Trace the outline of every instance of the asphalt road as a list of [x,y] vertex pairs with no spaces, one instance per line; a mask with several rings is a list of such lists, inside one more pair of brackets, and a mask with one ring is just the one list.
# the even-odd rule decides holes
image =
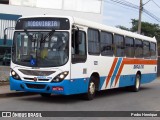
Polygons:
[[[43,98],[39,95],[26,96],[16,97],[12,97],[0,98],[0,111],[160,111],[160,78],[151,83],[147,84],[141,86],[141,90],[138,92],[131,92],[126,89],[118,89],[110,90],[99,92],[96,95],[95,99],[91,101],[86,101],[80,98],[82,97],[78,95],[68,96],[53,96],[50,98]],[[118,120],[135,120],[135,118],[118,118]],[[95,119],[102,120],[115,119],[117,118],[94,118]],[[88,119],[89,120],[93,120],[93,118],[76,118],[77,119],[80,120]],[[74,120],[75,118],[63,118],[63,119],[64,120]],[[151,120],[152,118],[139,118],[138,120],[140,119],[145,120]],[[56,118],[56,120],[61,120],[62,118]],[[160,118],[153,118],[158,120],[160,119]],[[47,119],[53,119],[51,118],[44,118]]]

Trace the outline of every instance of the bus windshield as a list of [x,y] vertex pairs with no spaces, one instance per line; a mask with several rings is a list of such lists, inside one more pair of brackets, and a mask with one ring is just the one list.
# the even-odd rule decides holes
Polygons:
[[64,31],[55,31],[37,32],[25,31],[23,32],[15,32],[15,34],[13,42],[13,47],[12,49],[13,55],[12,59],[13,63],[14,63],[25,66],[38,67],[55,67],[64,65],[68,60],[69,52],[69,43],[68,45],[69,39],[69,33]]

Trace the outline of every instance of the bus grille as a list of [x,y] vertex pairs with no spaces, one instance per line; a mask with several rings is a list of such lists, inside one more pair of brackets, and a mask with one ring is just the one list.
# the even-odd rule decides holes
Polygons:
[[[25,80],[30,80],[34,81],[34,78],[32,78],[24,77]],[[51,79],[38,79],[38,81],[49,81]]]
[[44,89],[46,85],[42,84],[30,84],[26,83],[26,86],[29,88],[40,89]]
[[54,71],[43,71],[33,70],[29,70],[19,69],[19,71],[26,75],[39,76],[48,76],[56,72]]

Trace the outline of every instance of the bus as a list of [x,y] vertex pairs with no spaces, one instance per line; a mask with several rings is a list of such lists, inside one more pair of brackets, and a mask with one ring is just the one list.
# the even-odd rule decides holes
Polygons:
[[157,73],[157,43],[155,37],[152,38],[127,31],[86,20],[69,16],[53,16],[46,15],[42,16],[37,16],[23,17],[19,18],[16,24],[14,33],[10,71],[10,90],[33,92],[39,93],[43,97],[48,97],[52,95],[62,95],[83,94],[86,99],[91,100],[95,97],[96,91],[124,87],[129,87],[133,91],[139,91],[141,84],[148,83],[156,79]]

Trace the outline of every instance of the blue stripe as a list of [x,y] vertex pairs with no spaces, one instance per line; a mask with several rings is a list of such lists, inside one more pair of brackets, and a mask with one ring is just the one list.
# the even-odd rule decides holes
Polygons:
[[[89,80],[90,79],[86,79],[86,81],[84,81],[84,78],[74,79],[74,81],[66,80],[63,81],[59,83],[55,83],[41,82],[30,82],[18,80],[16,80],[11,77],[10,78],[10,88],[11,90],[24,91],[32,92],[43,93],[50,93],[57,94],[68,95],[75,94],[86,93],[88,88]],[[130,86],[135,84],[135,75],[122,75],[124,76],[120,76],[120,78],[119,87],[123,87]],[[141,84],[148,83],[156,79],[156,73],[151,73],[149,74],[142,74],[141,79]],[[45,86],[45,88],[40,89],[32,88],[28,88],[26,85],[27,83],[34,84],[34,85],[39,84],[44,84]],[[100,85],[99,90],[101,90],[105,80],[106,76],[101,76],[100,79]],[[64,88],[64,90],[62,91],[55,91],[51,88],[55,86],[60,86]],[[47,88],[48,87],[51,89],[47,90]],[[24,88],[20,87],[23,86]]]
[[111,87],[115,78],[119,68],[122,61],[122,58],[119,58],[115,69],[114,68],[114,73],[112,74],[110,87]]
[[[119,85],[119,87],[122,87],[131,86],[135,84],[135,79],[136,75],[126,75],[124,76],[120,76]],[[147,74],[142,74],[141,77],[141,84],[149,83],[156,79],[157,75],[156,73],[151,73]]]
[[[50,93],[57,94],[68,95],[75,94],[86,93],[88,89],[89,79],[84,80],[84,78],[73,79],[73,81],[67,80],[63,80],[63,81],[58,83],[42,82],[30,82],[19,80],[15,80],[14,78],[10,77],[10,88],[11,90],[24,91],[40,93]],[[46,86],[40,89],[33,88],[29,88],[27,85],[27,83],[34,85],[42,85],[42,84]],[[52,90],[52,87],[57,87],[55,86],[59,86],[64,88],[64,90],[62,91],[58,91]],[[49,87],[49,88],[47,91],[47,87]]]

